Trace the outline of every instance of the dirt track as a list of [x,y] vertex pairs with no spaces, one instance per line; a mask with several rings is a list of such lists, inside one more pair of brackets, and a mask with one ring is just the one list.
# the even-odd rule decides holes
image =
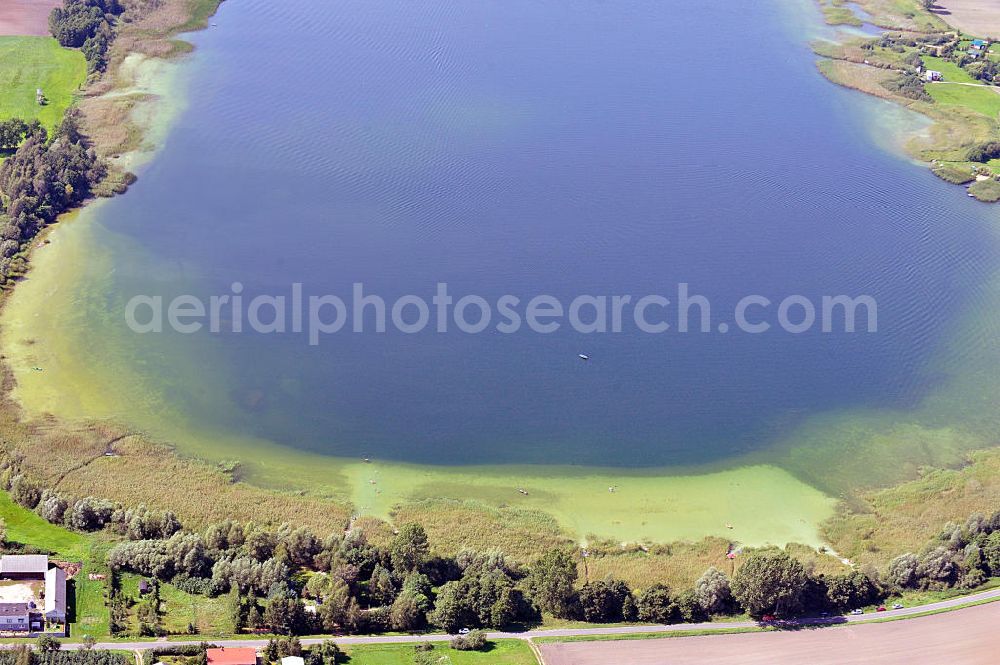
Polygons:
[[1000,39],[1000,3],[996,0],[937,0],[936,5],[938,9],[934,12],[951,25],[973,35],[994,37]]
[[704,665],[771,665],[789,663],[808,663],[812,665],[876,664],[881,665],[914,665],[952,663],[959,665],[986,665],[1000,662],[1000,601],[931,616],[892,622],[808,629],[791,632],[760,633],[620,641],[597,641],[539,645],[547,665]]
[[52,8],[60,4],[62,0],[0,0],[0,35],[48,35],[48,16]]

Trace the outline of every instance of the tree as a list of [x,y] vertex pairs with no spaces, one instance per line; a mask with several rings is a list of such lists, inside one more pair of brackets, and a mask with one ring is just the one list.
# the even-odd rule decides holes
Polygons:
[[265,609],[263,617],[264,622],[274,633],[288,635],[292,635],[302,632],[305,622],[305,615],[301,600],[281,597],[271,600]]
[[427,535],[423,527],[415,523],[409,523],[404,525],[394,537],[390,544],[389,550],[393,568],[399,573],[404,574],[420,569],[429,556],[429,547]]
[[581,611],[585,620],[589,622],[602,623],[621,621],[623,616],[623,606],[626,598],[632,593],[624,583],[611,580],[586,583],[579,592],[579,602]]
[[413,631],[425,627],[427,611],[430,607],[430,602],[426,596],[410,591],[403,591],[395,600],[390,609],[390,620],[392,629],[400,631]]
[[645,622],[665,624],[674,623],[678,620],[678,608],[673,602],[669,588],[662,584],[656,584],[642,591],[637,600],[638,612],[638,620]]
[[938,546],[928,552],[922,557],[917,571],[919,576],[926,583],[944,586],[949,586],[955,582],[959,572],[959,568],[956,558],[956,554],[948,548],[943,546]]
[[15,149],[25,137],[29,129],[28,124],[18,118],[13,118],[5,121],[0,121],[0,150]]
[[397,593],[397,589],[390,572],[385,568],[380,565],[376,565],[368,585],[368,593],[372,606],[382,606],[391,605],[396,597]]
[[890,561],[885,579],[889,585],[898,590],[914,588],[918,585],[920,578],[919,571],[919,560],[915,554],[911,553],[907,553],[896,557]]
[[58,651],[62,645],[60,641],[49,635],[43,635],[37,639],[36,646],[37,650],[41,653],[48,653]]
[[626,597],[623,603],[622,612],[623,620],[627,622],[635,622],[638,618],[638,608],[634,597],[631,594]]
[[733,601],[729,579],[723,572],[714,567],[710,567],[695,583],[694,590],[696,600],[707,613],[714,614],[725,612],[732,607]]
[[780,551],[761,551],[750,553],[742,566],[737,570],[731,585],[733,595],[752,617],[759,618],[766,614],[773,614],[777,616],[787,616],[794,615],[802,609],[802,596],[806,583],[806,574],[801,562]]
[[568,551],[561,549],[552,549],[545,553],[531,568],[526,581],[531,597],[541,610],[550,612],[558,617],[565,618],[571,617],[576,607],[574,585],[578,576],[578,572],[575,560]]
[[472,623],[475,618],[469,607],[469,603],[466,598],[467,588],[461,581],[451,581],[442,586],[438,592],[433,611],[430,616],[430,620],[436,625],[448,632],[453,632]]
[[856,608],[874,603],[881,599],[882,591],[871,578],[859,571],[854,571],[845,575],[833,576],[826,579],[826,598],[830,605],[840,610],[844,610]]
[[987,539],[982,549],[985,563],[991,575],[1000,576],[1000,528],[992,532]]

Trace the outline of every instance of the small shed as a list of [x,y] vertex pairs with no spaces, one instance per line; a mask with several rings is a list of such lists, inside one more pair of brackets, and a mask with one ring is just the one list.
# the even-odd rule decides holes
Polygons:
[[941,81],[943,78],[941,71],[931,70],[927,70],[924,76],[927,81]]
[[141,595],[148,594],[152,589],[152,585],[146,580],[144,579],[139,582],[138,586],[138,590]]

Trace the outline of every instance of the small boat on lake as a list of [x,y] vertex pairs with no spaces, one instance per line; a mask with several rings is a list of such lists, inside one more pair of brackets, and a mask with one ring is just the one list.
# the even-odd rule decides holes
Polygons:
[[581,360],[586,361],[587,361],[590,359],[588,355],[584,354],[578,354],[578,356]]

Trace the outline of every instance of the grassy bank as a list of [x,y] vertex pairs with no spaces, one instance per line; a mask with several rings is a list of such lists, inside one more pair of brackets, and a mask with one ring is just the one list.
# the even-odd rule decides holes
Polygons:
[[[432,658],[429,662],[451,663],[455,665],[533,665],[538,662],[529,645],[524,640],[497,640],[492,642],[489,650],[482,652],[454,650],[445,645],[434,644],[430,652]],[[344,648],[351,665],[413,665],[415,653],[415,644],[381,644],[350,646]]]
[[[37,119],[50,130],[56,127],[86,81],[87,67],[82,53],[76,50],[62,48],[55,39],[47,37],[0,37],[0,120],[16,117],[29,121]],[[42,89],[47,100],[47,104],[39,105],[36,98],[36,89]]]

